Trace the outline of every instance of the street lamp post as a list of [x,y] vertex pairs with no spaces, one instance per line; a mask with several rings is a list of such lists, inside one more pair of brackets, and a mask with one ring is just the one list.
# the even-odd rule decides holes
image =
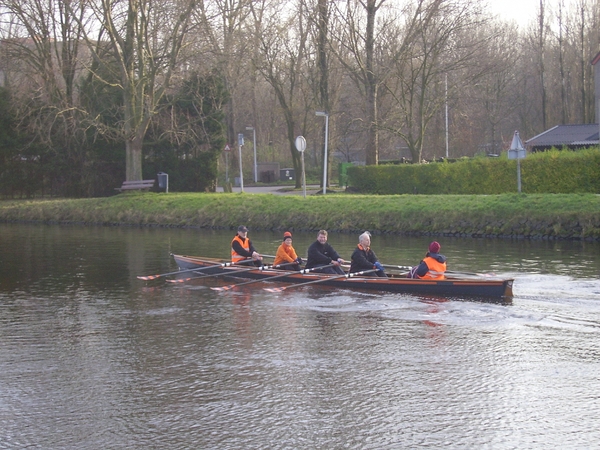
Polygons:
[[323,194],[326,195],[327,172],[328,154],[328,123],[329,113],[322,111],[316,111],[316,116],[325,117],[325,133],[324,156],[323,179]]
[[249,126],[245,129],[249,131],[253,131],[253,141],[254,161],[254,182],[257,183],[257,161],[256,140],[256,131],[254,127]]
[[238,146],[239,160],[240,182],[240,189],[243,194],[244,191],[243,180],[242,159],[242,148],[244,145],[244,136],[242,133],[238,133]]

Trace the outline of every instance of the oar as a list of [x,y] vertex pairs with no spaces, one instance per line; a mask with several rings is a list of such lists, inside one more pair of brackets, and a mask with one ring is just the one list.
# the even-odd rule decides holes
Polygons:
[[165,282],[174,283],[181,283],[193,280],[201,279],[211,277],[216,277],[224,275],[230,275],[248,271],[260,269],[267,269],[272,268],[272,266],[264,266],[261,268],[257,267],[253,267],[232,271],[226,271],[215,274],[208,274],[196,277],[191,277],[180,279],[169,279]]
[[338,275],[331,277],[324,278],[304,283],[289,285],[291,286],[285,286],[273,288],[262,288],[266,291],[271,292],[280,292],[290,288],[306,286],[312,284],[314,284],[331,280],[343,278],[350,278],[377,271],[379,269],[373,269],[369,270],[357,272],[342,275]]
[[[461,276],[460,275],[472,276],[491,277],[497,276],[493,273],[474,273],[470,272],[454,271],[448,270],[444,272],[444,274]],[[410,270],[415,266],[407,266],[395,265],[381,264],[385,268],[394,268],[402,270]],[[432,272],[437,274],[439,272]],[[441,272],[438,274],[442,274]]]
[[226,262],[228,263],[223,263],[215,265],[204,267],[198,267],[190,269],[181,270],[173,272],[146,276],[137,276],[138,279],[147,281],[167,276],[179,274],[189,272],[194,272],[194,271],[198,272],[209,269],[214,268],[231,266],[237,263]]
[[[331,265],[305,269],[298,271],[291,272],[287,271],[283,274],[271,277],[259,279],[252,280],[236,284],[226,286],[216,287],[211,287],[212,290],[219,291],[227,291],[239,286],[265,281],[270,281],[276,279],[281,278],[295,274],[303,274],[308,273],[314,270],[332,266],[332,263]],[[287,265],[296,264],[294,263],[288,263],[286,264],[282,264],[272,267],[277,267]]]
[[495,277],[498,276],[494,273],[473,273],[469,272],[453,271],[439,272],[433,271],[429,271],[433,274],[438,275],[450,275],[456,277]]
[[385,268],[390,268],[404,270],[408,270],[412,269],[412,266],[391,265],[387,264],[383,264],[381,265]]

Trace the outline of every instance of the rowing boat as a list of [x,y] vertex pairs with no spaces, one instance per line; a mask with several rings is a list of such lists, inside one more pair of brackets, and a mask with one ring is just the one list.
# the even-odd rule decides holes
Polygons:
[[239,267],[223,267],[224,260],[218,259],[173,254],[174,259],[181,270],[185,270],[188,275],[190,269],[202,270],[201,274],[225,275],[229,272],[234,272],[231,276],[249,279],[257,279],[267,281],[271,278],[277,277],[276,282],[298,284],[318,281],[320,285],[349,289],[373,290],[400,293],[435,295],[450,297],[496,297],[509,298],[513,296],[512,288],[514,280],[495,277],[480,277],[464,278],[450,275],[441,280],[410,279],[401,274],[388,273],[388,278],[378,277],[362,277],[342,278],[338,276],[313,272],[303,273],[266,268],[249,268],[240,272]]

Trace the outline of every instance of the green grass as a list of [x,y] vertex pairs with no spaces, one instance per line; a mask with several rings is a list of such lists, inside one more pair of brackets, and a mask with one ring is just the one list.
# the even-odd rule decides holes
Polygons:
[[367,229],[377,233],[390,233],[464,235],[489,235],[542,237],[580,239],[596,239],[600,237],[600,196],[593,194],[528,194],[476,195],[396,195],[382,196],[335,194],[308,197],[233,193],[125,193],[108,198],[86,199],[12,200],[0,201],[0,221],[56,222],[106,224],[158,225],[168,226],[233,229],[243,222],[254,229],[273,230],[289,229],[309,231],[321,229],[342,232],[354,232]]

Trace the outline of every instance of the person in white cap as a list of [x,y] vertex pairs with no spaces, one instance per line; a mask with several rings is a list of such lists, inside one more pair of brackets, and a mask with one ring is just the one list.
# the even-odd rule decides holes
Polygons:
[[371,270],[375,269],[376,271],[364,275],[368,276],[372,276],[387,277],[381,264],[376,255],[371,248],[371,235],[367,230],[359,236],[359,242],[351,256],[351,262],[350,273]]

